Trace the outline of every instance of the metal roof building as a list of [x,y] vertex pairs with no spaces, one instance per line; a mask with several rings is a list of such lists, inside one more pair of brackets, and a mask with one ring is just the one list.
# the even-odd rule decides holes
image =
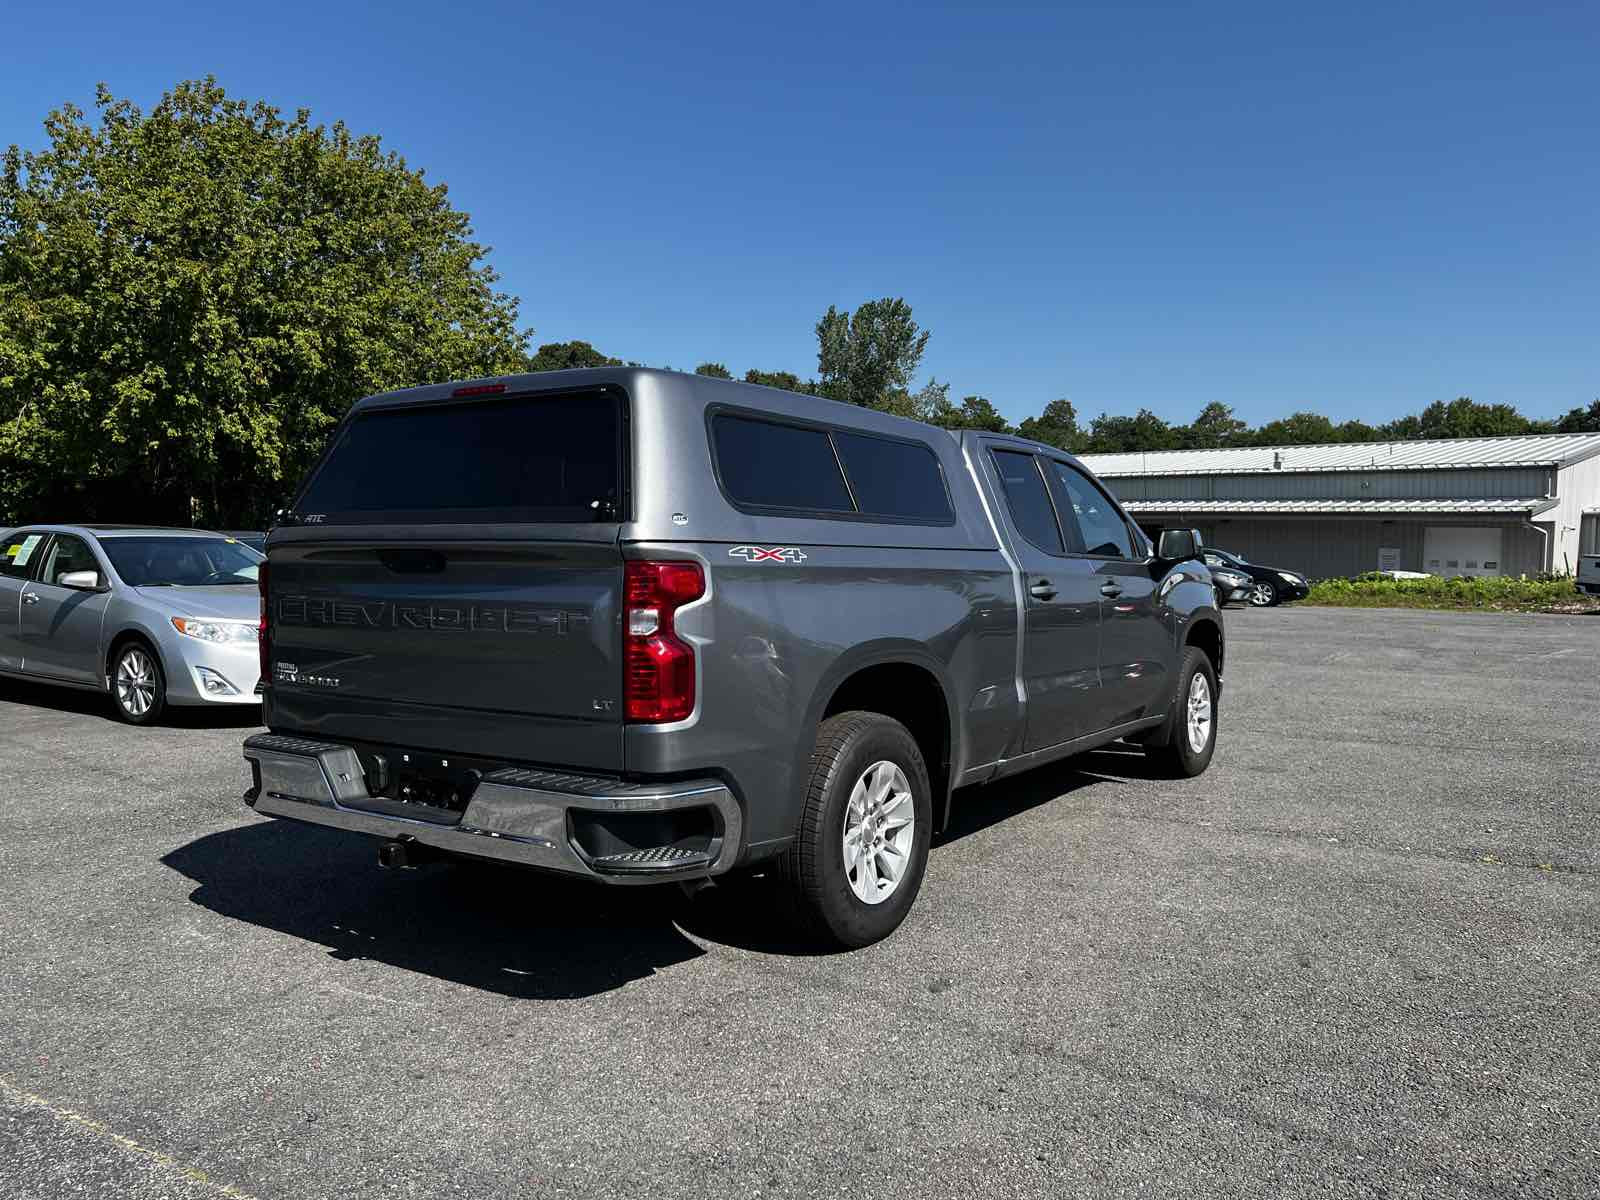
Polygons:
[[1262,562],[1299,569],[1314,577],[1349,575],[1376,569],[1404,569],[1444,575],[1500,575],[1575,570],[1579,553],[1600,553],[1600,433],[1489,438],[1122,453],[1081,456],[1144,526],[1199,526],[1208,543]]

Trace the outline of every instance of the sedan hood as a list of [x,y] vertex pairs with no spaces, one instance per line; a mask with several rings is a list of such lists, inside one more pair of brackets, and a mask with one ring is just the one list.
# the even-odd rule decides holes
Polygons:
[[245,620],[258,620],[260,613],[260,597],[256,588],[242,585],[225,585],[214,587],[143,587],[131,589],[142,599],[148,601],[173,615]]

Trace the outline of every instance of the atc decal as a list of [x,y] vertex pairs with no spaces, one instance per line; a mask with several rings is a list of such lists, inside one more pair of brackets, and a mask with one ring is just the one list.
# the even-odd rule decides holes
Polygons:
[[794,547],[777,547],[769,548],[745,545],[731,548],[728,552],[730,557],[741,558],[751,563],[772,562],[799,564],[805,561],[808,557],[801,549]]

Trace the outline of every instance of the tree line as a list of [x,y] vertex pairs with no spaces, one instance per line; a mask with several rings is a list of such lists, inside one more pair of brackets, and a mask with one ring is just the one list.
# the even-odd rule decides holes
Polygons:
[[[179,84],[147,112],[100,87],[93,117],[69,103],[45,117],[42,149],[8,148],[0,162],[0,521],[62,519],[259,526],[304,474],[349,406],[363,395],[442,380],[620,363],[585,341],[530,346],[516,297],[504,292],[466,213],[376,137],[232,97],[209,78]],[[1547,429],[1600,429],[1600,401],[1554,422],[1532,422],[1507,406],[1458,400],[1376,428],[1302,412],[1251,430],[1220,402],[1207,405],[1191,425],[1172,425],[1145,409],[1130,417],[1103,413],[1083,426],[1071,401],[1056,398],[1015,428],[1022,435],[1077,451],[1532,432]],[[817,368],[807,379],[785,370],[748,369],[743,379],[897,413],[949,428],[1011,429],[1003,415],[981,394],[952,400],[948,383],[915,383],[929,339],[903,298],[882,298],[845,311],[831,306],[816,323]],[[732,378],[725,364],[707,361],[694,368],[703,375]]]
[[[919,327],[903,297],[864,302],[852,313],[831,306],[817,323],[818,373],[806,380],[791,372],[748,369],[743,381],[840,400],[918,419],[944,428],[1013,433],[1077,453],[1096,453],[1521,435],[1545,433],[1600,432],[1600,399],[1553,420],[1529,418],[1507,404],[1483,404],[1464,397],[1431,403],[1419,412],[1376,425],[1352,419],[1337,423],[1324,415],[1302,410],[1255,427],[1235,417],[1231,406],[1216,400],[1203,406],[1191,424],[1170,423],[1145,407],[1132,416],[1103,413],[1082,425],[1075,405],[1065,397],[1047,402],[1038,413],[1013,426],[985,396],[973,394],[952,402],[948,385],[931,379],[911,390],[931,334]],[[531,370],[623,364],[585,341],[543,344],[529,361]],[[695,373],[725,380],[735,376],[722,362],[702,362]]]

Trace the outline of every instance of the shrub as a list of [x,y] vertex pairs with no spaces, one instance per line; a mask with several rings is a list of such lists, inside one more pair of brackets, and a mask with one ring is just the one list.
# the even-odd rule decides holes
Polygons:
[[1572,577],[1509,578],[1511,577],[1395,579],[1375,574],[1349,579],[1328,579],[1313,584],[1307,603],[1346,606],[1440,608],[1447,609],[1536,610],[1583,604],[1588,599],[1577,591]]

